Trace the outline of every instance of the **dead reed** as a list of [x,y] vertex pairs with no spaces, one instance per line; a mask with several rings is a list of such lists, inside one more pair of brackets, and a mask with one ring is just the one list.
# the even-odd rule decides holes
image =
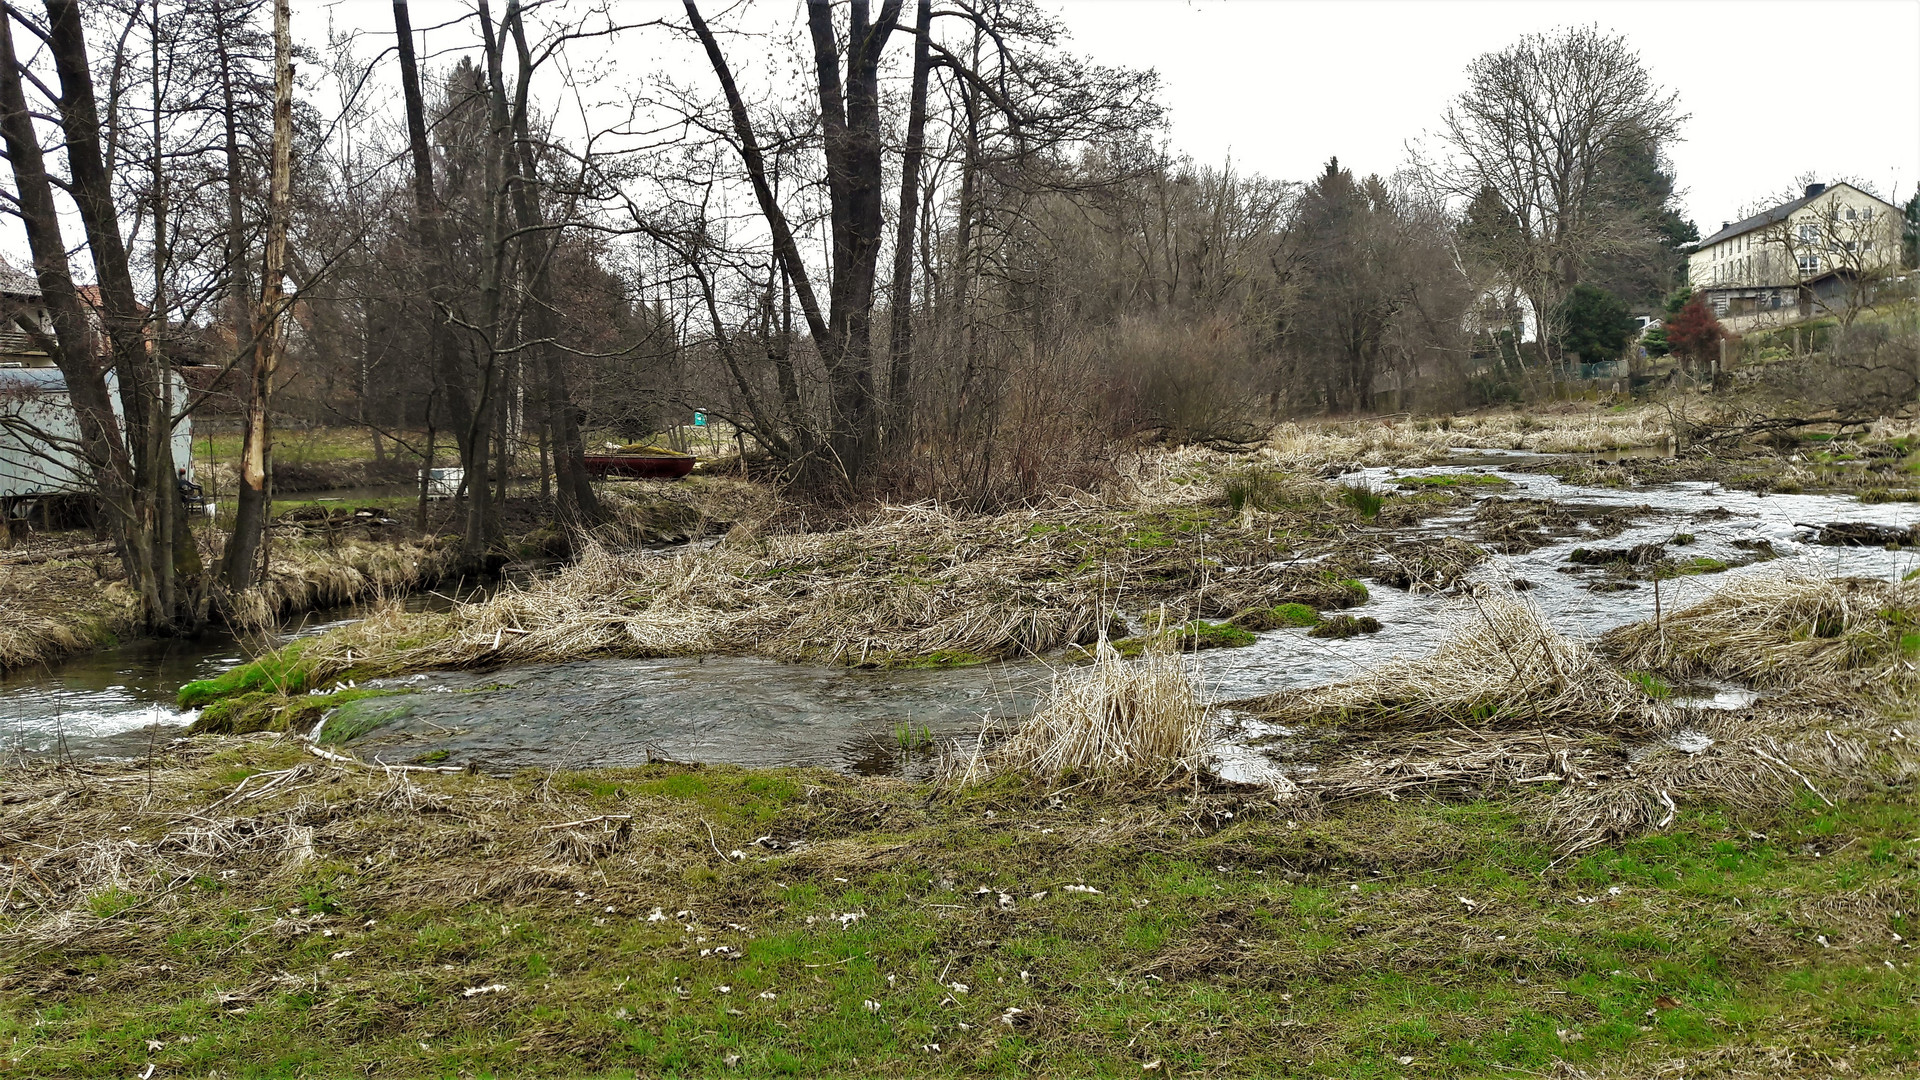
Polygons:
[[30,565],[0,566],[0,671],[54,661],[111,642],[116,637],[133,631],[139,624],[138,607],[133,595],[111,576],[117,568],[103,566],[101,561],[75,558],[50,560]]
[[579,543],[574,565],[439,616],[397,619],[344,629],[303,647],[317,684],[352,669],[367,674],[525,662],[560,662],[588,657],[745,653],[847,665],[945,664],[1041,655],[1123,633],[1106,612],[1154,610],[1175,624],[1292,602],[1319,608],[1351,606],[1365,595],[1348,582],[1362,573],[1385,538],[1357,531],[1358,519],[1317,481],[1299,481],[1270,509],[1229,509],[1217,463],[1199,455],[1170,455],[1174,462],[1134,476],[1133,510],[1088,499],[988,516],[963,515],[931,503],[884,507],[856,525],[822,531],[779,531],[763,518],[745,520],[712,545],[674,552],[621,549],[589,539]]
[[1360,421],[1282,424],[1274,430],[1259,453],[1284,468],[1313,472],[1328,466],[1352,467],[1417,466],[1445,463],[1457,447],[1532,451],[1540,453],[1577,453],[1666,446],[1673,424],[1666,411],[1653,405],[1621,413],[1572,412],[1563,415],[1495,412],[1441,419],[1391,418]]
[[224,617],[236,628],[254,630],[272,627],[291,614],[346,605],[382,596],[399,595],[430,587],[447,576],[457,554],[452,546],[435,537],[373,542],[349,538],[328,543],[306,541],[276,545],[266,574],[255,587],[231,599]]
[[942,763],[942,779],[951,784],[975,783],[1009,772],[1054,783],[1077,780],[1154,785],[1203,773],[1216,715],[1203,699],[1192,666],[1179,655],[1151,650],[1136,659],[1124,659],[1103,641],[1093,664],[1059,669],[1045,703],[1002,740],[989,734],[952,746]]
[[1734,577],[1707,600],[1656,620],[1623,627],[1606,635],[1602,644],[1616,662],[1628,668],[1656,671],[1679,680],[1712,675],[1758,687],[1796,686],[1812,681],[1835,682],[1911,680],[1913,654],[1920,651],[1920,582],[1891,583],[1874,579],[1842,578],[1790,570]]
[[1333,722],[1344,728],[1390,729],[1410,725],[1426,727],[1439,720],[1485,728],[1554,728],[1563,726],[1620,731],[1658,731],[1672,726],[1672,712],[1604,661],[1593,648],[1562,635],[1547,624],[1538,609],[1514,593],[1486,592],[1460,601],[1453,610],[1448,637],[1430,656],[1395,660],[1359,678],[1250,702],[1255,711],[1283,722]]
[[[1913,714],[1904,629],[1917,588],[1883,582],[1774,575],[1734,580],[1713,597],[1661,621],[1636,624],[1609,634],[1601,650],[1555,634],[1520,598],[1501,594],[1469,598],[1455,610],[1451,636],[1430,657],[1392,662],[1363,678],[1239,704],[1239,708],[1282,722],[1312,725],[1325,736],[1308,755],[1315,770],[1301,779],[1300,797],[1320,802],[1422,796],[1513,799],[1528,809],[1536,828],[1571,852],[1669,825],[1686,804],[1765,808],[1807,796],[1830,802],[1886,786],[1911,784],[1920,771],[1920,749],[1894,718]],[[1676,680],[1707,674],[1788,689],[1743,710],[1685,709],[1655,698],[1606,658],[1629,669],[1661,672]]]

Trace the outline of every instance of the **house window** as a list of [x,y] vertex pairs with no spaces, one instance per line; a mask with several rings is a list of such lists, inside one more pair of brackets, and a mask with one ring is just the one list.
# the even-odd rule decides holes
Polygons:
[[1874,249],[1874,241],[1868,240],[1862,244],[1862,251],[1867,252],[1872,252]]
[[1853,252],[1857,250],[1857,242],[1849,240],[1844,242],[1843,247],[1848,252]]
[[1811,243],[1819,240],[1819,226],[1815,224],[1803,224],[1798,227],[1797,236],[1802,243]]
[[1803,276],[1817,273],[1820,268],[1820,258],[1816,255],[1803,255],[1798,258],[1798,269]]
[[1777,310],[1781,305],[1781,297],[1779,291],[1775,291],[1769,294],[1769,306]]
[[1845,213],[1846,220],[1851,221],[1856,220],[1857,215],[1855,209],[1851,207],[1848,207]]

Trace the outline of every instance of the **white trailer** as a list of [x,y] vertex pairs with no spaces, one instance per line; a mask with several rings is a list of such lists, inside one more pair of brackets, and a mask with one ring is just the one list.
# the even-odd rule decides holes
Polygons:
[[[0,498],[8,501],[48,496],[92,493],[93,483],[78,453],[79,427],[63,374],[54,367],[0,368]],[[172,431],[172,449],[176,468],[192,479],[192,436],[189,418],[181,417]],[[169,372],[171,398],[176,410],[187,402],[187,385],[178,372]],[[116,373],[106,374],[109,397],[116,416],[123,419]]]

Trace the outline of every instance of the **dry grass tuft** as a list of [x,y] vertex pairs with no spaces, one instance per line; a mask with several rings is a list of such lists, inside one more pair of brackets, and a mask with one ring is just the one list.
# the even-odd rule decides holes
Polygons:
[[1395,661],[1360,679],[1242,704],[1256,714],[1285,722],[1313,723],[1327,735],[1309,754],[1316,769],[1301,781],[1304,795],[1325,802],[1422,794],[1472,798],[1517,797],[1542,832],[1571,852],[1668,826],[1683,805],[1707,803],[1758,809],[1811,797],[1830,802],[1890,785],[1911,784],[1920,772],[1920,752],[1890,717],[1911,712],[1900,634],[1917,588],[1881,582],[1775,577],[1737,579],[1711,599],[1656,624],[1639,623],[1608,635],[1607,652],[1631,668],[1684,677],[1712,675],[1793,689],[1740,711],[1685,710],[1654,698],[1603,659],[1603,651],[1566,639],[1545,626],[1534,609],[1512,596],[1480,597],[1458,608],[1451,637],[1429,658]]
[[1094,664],[1059,670],[1047,700],[1007,738],[996,743],[984,734],[971,745],[956,744],[942,763],[943,780],[957,784],[975,783],[1008,771],[1053,782],[1081,779],[1152,785],[1202,774],[1216,714],[1204,701],[1192,668],[1181,656],[1151,651],[1136,659],[1123,659],[1102,641]]
[[1260,454],[1281,467],[1309,472],[1333,463],[1349,467],[1410,466],[1433,464],[1446,461],[1454,444],[1448,432],[1433,428],[1422,431],[1404,422],[1376,421],[1345,424],[1282,424],[1274,430]]
[[1332,423],[1285,423],[1276,428],[1259,454],[1283,467],[1309,472],[1336,465],[1343,468],[1394,466],[1409,467],[1445,463],[1455,448],[1522,450],[1540,453],[1579,453],[1666,446],[1673,424],[1664,409],[1649,406],[1622,413],[1576,412],[1562,415],[1497,412],[1436,420],[1400,418]]
[[1886,720],[1866,712],[1835,712],[1828,708],[1809,708],[1805,702],[1769,702],[1748,713],[1705,714],[1695,719],[1686,747],[1662,743],[1606,777],[1603,783],[1575,784],[1542,799],[1541,826],[1573,849],[1585,848],[1667,826],[1682,805],[1707,803],[1749,809],[1777,806],[1808,795],[1828,805],[1888,785],[1911,785],[1920,767],[1911,741],[1895,737]]
[[413,592],[431,586],[448,576],[458,552],[438,537],[374,542],[335,538],[331,542],[309,541],[276,544],[267,574],[254,587],[226,599],[223,617],[238,630],[262,630],[272,628],[289,615]]
[[1920,582],[1893,583],[1865,578],[1836,578],[1815,573],[1746,574],[1727,583],[1709,599],[1659,620],[1620,628],[1603,637],[1603,645],[1618,663],[1630,668],[1661,672],[1679,680],[1713,675],[1759,687],[1797,686],[1812,681],[1838,682],[1910,679],[1912,646],[1920,643]]
[[1658,731],[1672,726],[1673,714],[1603,660],[1596,651],[1553,630],[1534,606],[1514,594],[1492,593],[1463,601],[1454,609],[1449,637],[1428,657],[1395,660],[1360,678],[1255,701],[1254,710],[1284,722],[1333,721],[1348,729],[1427,726],[1437,719],[1492,728],[1580,727],[1624,731]]
[[0,671],[59,660],[69,655],[95,648],[133,631],[140,624],[137,600],[115,577],[119,573],[117,559],[108,555],[94,558],[59,558],[22,565],[0,565]]

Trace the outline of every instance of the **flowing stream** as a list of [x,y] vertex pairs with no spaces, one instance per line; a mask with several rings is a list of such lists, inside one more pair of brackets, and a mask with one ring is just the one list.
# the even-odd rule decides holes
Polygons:
[[[1053,674],[1046,663],[1011,663],[942,671],[867,671],[788,664],[740,656],[646,660],[603,659],[482,671],[428,673],[379,682],[420,692],[365,700],[328,718],[325,724],[379,724],[351,744],[367,760],[467,762],[490,771],[636,764],[653,758],[760,765],[816,765],[867,773],[921,776],[932,766],[934,742],[976,732],[987,718],[1014,719],[1031,711]],[[1891,579],[1920,567],[1920,552],[1816,545],[1804,523],[1864,522],[1905,527],[1920,519],[1920,507],[1904,504],[1869,505],[1835,495],[1761,495],[1698,481],[1616,488],[1579,486],[1518,468],[1536,457],[1475,451],[1441,467],[1361,470],[1340,479],[1385,488],[1412,477],[1470,472],[1495,475],[1513,486],[1474,487],[1476,498],[1549,499],[1582,521],[1579,532],[1521,554],[1497,554],[1467,575],[1468,582],[1525,583],[1526,595],[1559,630],[1583,639],[1653,615],[1655,591],[1648,581],[1621,591],[1592,591],[1607,571],[1570,562],[1573,549],[1668,542],[1667,556],[1749,564],[1660,583],[1660,604],[1677,611],[1741,574],[1817,571]],[[231,637],[212,635],[193,641],[142,641],[0,678],[0,752],[136,758],[176,737],[194,715],[173,707],[178,686],[240,663],[243,647]],[[1303,628],[1263,632],[1254,646],[1204,651],[1195,658],[1208,696],[1226,701],[1331,681],[1370,669],[1395,656],[1421,655],[1442,639],[1456,600],[1431,592],[1410,592],[1369,581],[1371,600],[1352,614],[1372,615],[1384,625],[1378,633],[1337,640],[1311,638]],[[1406,536],[1473,538],[1470,506],[1401,531]],[[1748,699],[1737,687],[1697,689],[1703,707],[1738,705]],[[1592,520],[1625,512],[1632,523],[1613,536],[1594,530]],[[356,616],[345,612],[292,630],[310,634]],[[1752,562],[1763,546],[1777,557]]]

